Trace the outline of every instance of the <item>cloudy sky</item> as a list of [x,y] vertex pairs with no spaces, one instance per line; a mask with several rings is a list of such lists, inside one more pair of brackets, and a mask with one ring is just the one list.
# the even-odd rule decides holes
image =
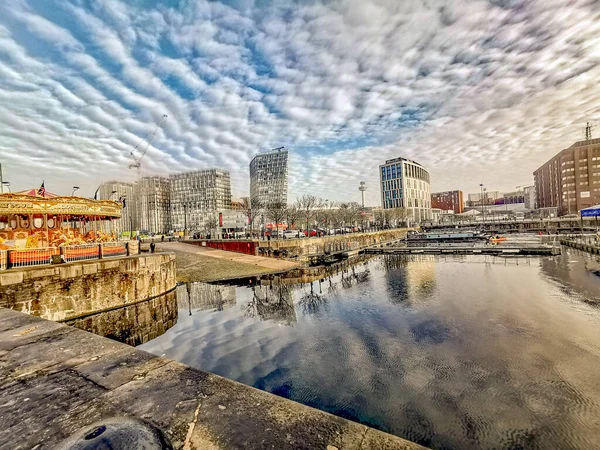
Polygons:
[[379,205],[378,164],[398,155],[417,160],[431,170],[433,190],[459,189],[476,193],[481,181],[491,190],[509,190],[532,181],[532,171],[556,152],[580,139],[586,120],[600,124],[600,2],[594,0],[336,0],[329,1],[237,0],[224,1],[176,0],[3,0],[0,4],[0,163],[14,190],[35,187],[45,178],[47,190],[65,194],[77,183],[83,195],[92,195],[98,183],[107,179],[135,180],[137,172],[129,169],[131,150],[165,113],[169,117],[159,129],[142,164],[142,175],[158,175],[217,166],[230,170],[234,196],[248,195],[248,163],[256,152],[283,145],[291,150],[290,197],[309,192],[332,200],[359,200],[358,181],[368,181],[368,204]]

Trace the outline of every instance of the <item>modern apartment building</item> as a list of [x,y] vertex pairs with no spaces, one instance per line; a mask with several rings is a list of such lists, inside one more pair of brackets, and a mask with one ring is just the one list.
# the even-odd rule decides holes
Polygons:
[[269,203],[280,202],[287,203],[288,185],[288,153],[287,149],[281,148],[265,153],[257,154],[250,163],[250,193],[251,203],[258,201],[264,205]]
[[380,168],[380,176],[381,198],[383,209],[398,208],[406,208],[409,216],[413,220],[419,222],[426,220],[431,220],[431,204],[430,177],[428,171],[417,162],[400,157],[386,161]]
[[590,139],[579,141],[568,148],[561,151],[535,171],[534,174],[537,208],[546,208],[557,207],[559,215],[576,214],[582,209],[600,203],[600,139]]
[[202,230],[209,224],[217,221],[219,212],[232,209],[230,178],[229,172],[221,169],[208,169],[171,175],[169,178],[170,184],[171,227],[176,231],[191,230]]
[[459,190],[455,190],[453,191],[449,191],[434,193],[431,194],[431,207],[439,209],[443,211],[452,211],[456,214],[460,214],[464,211],[464,207],[463,192]]
[[121,218],[113,220],[110,225],[110,227],[105,227],[104,231],[107,232],[113,231],[118,235],[125,231],[129,231],[135,228],[133,209],[135,201],[133,193],[133,183],[129,183],[116,181],[109,181],[101,184],[98,190],[98,200],[114,200],[125,199],[125,208],[123,208]]
[[536,202],[536,195],[535,186],[533,185],[531,186],[527,186],[523,188],[524,194],[524,205],[526,209],[534,210],[537,209]]
[[134,184],[133,189],[134,202],[127,202],[127,208],[132,207],[135,219],[135,226],[137,230],[143,230],[155,233],[166,233],[171,229],[170,212],[170,198],[169,179],[164,177],[153,176],[142,178]]

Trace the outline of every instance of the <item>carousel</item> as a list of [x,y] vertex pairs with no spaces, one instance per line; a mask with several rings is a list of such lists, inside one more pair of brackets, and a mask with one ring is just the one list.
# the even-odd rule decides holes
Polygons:
[[18,250],[42,248],[55,248],[117,241],[114,232],[113,221],[121,217],[122,207],[119,202],[102,200],[101,201],[72,196],[60,196],[44,191],[33,189],[16,193],[0,194],[0,250]]

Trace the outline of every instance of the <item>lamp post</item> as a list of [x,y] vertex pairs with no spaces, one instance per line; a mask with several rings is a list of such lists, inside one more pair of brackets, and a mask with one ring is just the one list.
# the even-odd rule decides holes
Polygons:
[[77,186],[73,186],[73,188],[72,195],[70,196],[74,196],[74,194],[77,190],[81,189]]
[[6,181],[3,181],[2,184],[2,186],[6,186],[8,188],[8,192],[11,193],[10,186],[10,182]]
[[117,190],[113,190],[111,193],[110,198],[111,201],[113,199],[113,195],[114,195],[119,192]]
[[187,234],[187,208],[188,206],[186,202],[183,203],[184,213],[184,239],[186,238]]
[[[483,183],[480,183],[480,207],[481,211],[479,212],[483,213]],[[482,218],[484,217],[483,215]]]

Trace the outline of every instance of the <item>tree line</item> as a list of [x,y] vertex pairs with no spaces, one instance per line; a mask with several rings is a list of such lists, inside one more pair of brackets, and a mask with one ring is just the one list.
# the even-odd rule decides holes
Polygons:
[[[280,224],[285,223],[290,227],[294,226],[299,230],[304,230],[308,236],[310,229],[315,227],[324,229],[339,228],[361,225],[365,226],[374,225],[369,223],[364,210],[358,202],[329,202],[313,195],[306,194],[296,199],[295,203],[291,204],[276,201],[264,204],[258,200],[250,201],[249,197],[243,199],[243,207],[247,215],[250,232],[253,232],[258,221],[259,226],[262,219],[275,223],[278,229]],[[380,218],[375,217],[375,222],[381,226],[391,226],[399,221],[405,221],[409,216],[403,207],[384,211]]]

